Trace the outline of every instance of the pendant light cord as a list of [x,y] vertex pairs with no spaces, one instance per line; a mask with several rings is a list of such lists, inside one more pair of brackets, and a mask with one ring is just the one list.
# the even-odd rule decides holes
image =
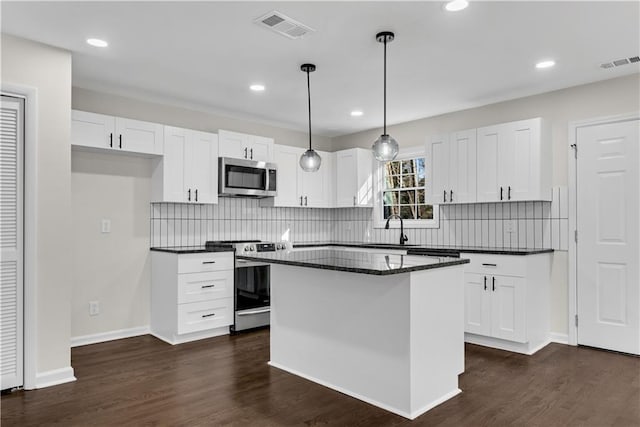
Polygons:
[[387,103],[386,96],[386,84],[387,78],[386,74],[387,74],[386,70],[387,60],[387,38],[385,35],[384,42],[384,94],[383,98],[384,98],[383,120],[384,127],[383,134],[384,135],[388,134],[387,133],[386,128],[386,101]]
[[311,107],[310,86],[310,79],[309,74],[310,72],[307,68],[306,74],[307,72],[307,76],[308,96],[308,105],[309,125],[309,150],[312,150],[312,146],[311,125]]

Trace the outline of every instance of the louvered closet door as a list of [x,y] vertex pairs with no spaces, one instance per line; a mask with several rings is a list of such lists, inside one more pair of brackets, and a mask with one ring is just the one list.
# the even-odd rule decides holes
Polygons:
[[2,96],[0,111],[0,247],[1,251],[0,264],[0,360],[1,390],[23,385],[23,222],[23,185],[24,107],[23,100],[17,98]]

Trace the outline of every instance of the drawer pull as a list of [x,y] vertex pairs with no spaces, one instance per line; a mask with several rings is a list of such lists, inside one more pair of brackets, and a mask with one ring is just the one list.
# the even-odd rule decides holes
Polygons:
[[246,312],[236,312],[237,316],[241,316],[254,315],[258,314],[269,313],[270,312],[270,308],[265,308],[267,309],[262,309]]
[[215,285],[213,284],[209,285],[202,285],[201,287],[202,289],[211,288],[215,287]]
[[202,264],[215,264],[216,261],[203,261]]
[[206,318],[215,316],[215,313],[209,313],[211,314],[206,314],[201,316],[202,318]]
[[497,264],[491,263],[482,263],[482,266],[495,267],[497,267]]

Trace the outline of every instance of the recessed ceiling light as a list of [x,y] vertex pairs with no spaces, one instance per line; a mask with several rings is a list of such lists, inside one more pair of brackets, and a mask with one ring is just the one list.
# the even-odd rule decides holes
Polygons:
[[454,0],[447,2],[445,5],[445,9],[448,11],[454,12],[459,11],[465,9],[468,5],[468,1],[466,0]]
[[257,91],[257,92],[266,90],[265,89],[265,86],[261,84],[253,84],[249,86],[252,91]]
[[105,41],[100,39],[94,38],[90,38],[85,41],[90,45],[96,47],[107,47],[108,45],[109,44]]
[[355,111],[351,111],[350,115],[354,117],[358,117],[363,115],[363,112],[359,110],[353,110]]
[[553,67],[555,65],[555,61],[551,60],[545,60],[540,62],[539,62],[536,64],[536,68],[541,69]]

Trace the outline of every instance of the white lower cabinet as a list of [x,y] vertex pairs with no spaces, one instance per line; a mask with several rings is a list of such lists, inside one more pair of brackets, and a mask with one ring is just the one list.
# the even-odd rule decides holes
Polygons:
[[531,355],[549,342],[549,291],[551,254],[519,255],[495,255],[462,253],[460,257],[471,259],[465,270],[465,340],[471,343],[489,346]]
[[151,323],[151,334],[171,344],[176,344],[230,333],[228,327],[233,323],[233,300],[234,266],[233,252],[181,254],[153,251],[152,256]]

